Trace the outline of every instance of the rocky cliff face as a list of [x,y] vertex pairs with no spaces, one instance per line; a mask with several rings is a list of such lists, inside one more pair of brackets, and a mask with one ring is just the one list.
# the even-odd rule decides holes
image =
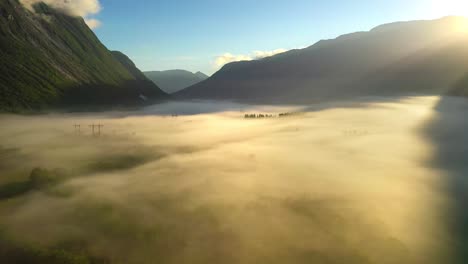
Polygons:
[[62,13],[43,4],[34,5],[34,12],[23,7],[17,0],[0,0],[0,109],[9,111],[19,109],[33,109],[52,106],[101,105],[137,104],[142,102],[142,96],[154,100],[165,98],[166,94],[144,76],[126,56],[120,53],[109,51],[99,40],[81,17],[73,17]]

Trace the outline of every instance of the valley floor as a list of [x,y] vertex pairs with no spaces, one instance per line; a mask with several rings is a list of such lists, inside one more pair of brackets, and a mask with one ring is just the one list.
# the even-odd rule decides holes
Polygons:
[[[27,258],[38,263],[55,263],[49,259],[61,259],[58,263],[376,263],[467,263],[468,219],[466,176],[468,172],[468,100],[448,97],[413,97],[362,101],[353,103],[287,107],[253,106],[196,102],[156,105],[138,112],[116,112],[92,114],[53,114],[37,116],[1,115],[0,123],[0,262]],[[282,118],[245,119],[244,114],[257,113],[276,115],[287,112],[302,113]],[[99,137],[97,126],[93,137],[90,125],[103,124]]]

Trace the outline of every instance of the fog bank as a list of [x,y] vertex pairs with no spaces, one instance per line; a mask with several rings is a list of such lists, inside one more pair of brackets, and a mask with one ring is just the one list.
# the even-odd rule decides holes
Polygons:
[[[26,243],[88,253],[108,259],[112,263],[439,263],[455,263],[454,246],[457,242],[446,219],[453,202],[444,168],[434,163],[439,149],[423,131],[440,116],[437,97],[398,98],[374,103],[366,101],[345,105],[328,105],[309,112],[302,112],[315,107],[281,107],[233,105],[223,109],[199,102],[193,115],[191,103],[180,104],[182,112],[175,113],[176,105],[153,106],[141,112],[85,114],[54,114],[38,116],[1,115],[0,148],[1,184],[6,185],[14,181],[27,180],[30,171],[36,167],[65,169],[73,176],[44,190],[35,190],[0,201],[0,228],[9,236]],[[273,114],[274,118],[244,119],[246,113]],[[103,124],[100,137],[91,135],[91,124]],[[283,112],[301,112],[281,119],[275,116]],[[455,113],[452,118],[463,120],[465,113]],[[75,124],[80,124],[80,131],[75,130]]]

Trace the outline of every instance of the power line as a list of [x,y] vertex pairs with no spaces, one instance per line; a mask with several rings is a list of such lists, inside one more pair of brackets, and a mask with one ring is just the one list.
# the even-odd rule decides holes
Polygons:
[[75,132],[75,134],[79,134],[77,135],[81,134],[81,125],[79,124],[74,124]]
[[98,135],[96,136],[101,136],[101,128],[102,128],[105,126],[101,124],[93,124],[88,126],[92,129],[92,135],[94,136]]

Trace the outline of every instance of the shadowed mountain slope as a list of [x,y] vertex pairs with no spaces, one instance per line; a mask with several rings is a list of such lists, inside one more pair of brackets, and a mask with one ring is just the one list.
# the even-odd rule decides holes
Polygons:
[[261,60],[238,62],[227,64],[210,78],[176,94],[179,98],[222,99],[259,102],[279,102],[300,103],[326,99],[334,99],[352,96],[375,95],[428,94],[442,94],[453,90],[455,85],[468,73],[468,19],[459,17],[448,17],[437,20],[404,22],[388,24],[377,27],[368,32],[359,32],[341,36],[332,40],[324,40],[304,49],[294,50]]

